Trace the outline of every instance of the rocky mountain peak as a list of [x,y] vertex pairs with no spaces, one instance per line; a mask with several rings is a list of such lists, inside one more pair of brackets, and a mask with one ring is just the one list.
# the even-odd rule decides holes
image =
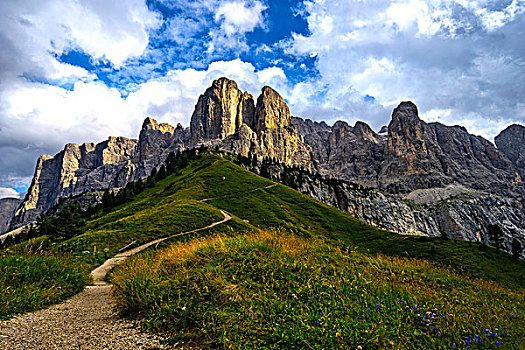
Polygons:
[[331,149],[336,149],[342,142],[348,138],[348,136],[352,131],[352,127],[347,123],[343,121],[338,121],[333,125],[332,130],[332,132],[329,139],[329,144]]
[[427,146],[423,136],[424,131],[423,126],[423,122],[419,119],[417,106],[413,102],[407,101],[401,103],[393,110],[392,119],[388,127],[388,147],[390,152],[396,156],[402,158],[415,158],[417,155],[428,154]]
[[372,130],[370,126],[363,122],[360,121],[356,122],[353,128],[353,134],[362,139],[365,140],[372,142],[377,143],[379,142],[376,137],[376,133]]
[[268,129],[274,129],[283,128],[291,125],[291,119],[289,107],[279,93],[270,87],[266,86],[262,90],[261,94],[258,98],[256,107],[255,118],[257,122],[256,131],[259,135],[261,131]]
[[499,150],[517,167],[522,178],[525,177],[525,126],[514,124],[508,127],[495,137],[495,142]]
[[226,78],[221,78],[214,81],[211,86],[199,98],[191,119],[190,127],[191,131],[191,144],[196,145],[199,141],[206,140],[223,139],[230,135],[234,134],[240,128],[245,118],[249,123],[253,123],[253,98],[249,94],[245,94],[238,88],[237,83]]
[[145,132],[148,130],[154,130],[159,131],[162,133],[169,133],[173,134],[175,129],[174,128],[174,127],[167,123],[163,123],[159,124],[156,120],[150,117],[147,117],[144,121],[142,127],[141,132]]

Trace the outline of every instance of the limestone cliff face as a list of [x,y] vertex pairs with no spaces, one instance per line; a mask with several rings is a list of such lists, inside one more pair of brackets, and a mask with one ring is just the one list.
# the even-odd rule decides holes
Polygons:
[[315,122],[309,119],[304,120],[296,117],[292,117],[292,123],[296,128],[300,135],[302,135],[305,143],[311,146],[313,152],[312,156],[321,164],[325,163],[328,159],[329,151],[330,147],[329,140],[332,134],[332,127],[328,126],[325,122]]
[[171,151],[176,152],[189,142],[189,130],[179,125],[175,128],[168,124],[160,124],[152,118],[148,118],[144,121],[139,140],[135,140],[122,137],[112,137],[98,144],[88,143],[81,145],[67,144],[63,150],[54,156],[44,155],[38,159],[33,180],[26,197],[20,208],[16,212],[10,223],[10,230],[35,220],[40,213],[47,210],[56,204],[60,198],[76,196],[86,192],[99,191],[109,188],[118,188],[123,187],[129,182],[148,176],[153,168],[161,165]]
[[179,124],[176,128],[166,123],[159,124],[154,118],[146,118],[144,122],[140,133],[138,142],[131,160],[131,164],[135,170],[135,174],[134,179],[143,178],[149,176],[153,168],[159,167],[165,160],[170,152],[176,152],[184,148],[189,142],[190,134],[189,129],[185,129]]
[[191,120],[191,146],[194,147],[200,144],[219,147],[225,150],[245,155],[254,154],[260,157],[271,157],[289,165],[298,165],[309,168],[313,166],[313,159],[310,147],[304,143],[303,138],[292,124],[289,108],[282,97],[275,90],[264,86],[255,106],[252,96],[246,92],[239,90],[236,83],[223,77],[213,82],[212,86],[206,90],[204,94],[200,96]]
[[87,191],[106,189],[110,187],[120,187],[126,184],[132,177],[132,169],[125,167],[134,152],[137,141],[121,137],[110,137],[109,139],[98,144],[88,143],[81,145],[67,144],[64,149],[55,156],[45,155],[38,159],[33,180],[25,199],[21,206],[17,211],[11,223],[11,228],[15,228],[29,222],[34,221],[39,214],[53,206],[61,198],[80,194]]
[[191,144],[195,145],[203,140],[208,140],[223,139],[237,132],[241,125],[245,122],[252,127],[254,123],[254,104],[252,96],[239,90],[237,84],[233,81],[226,78],[221,78],[213,82],[212,86],[206,90],[204,94],[200,96],[191,119]]
[[255,131],[259,134],[264,131],[270,129],[279,129],[288,127],[291,123],[291,117],[289,108],[282,97],[274,90],[267,86],[265,86],[257,100],[256,113],[256,122]]
[[525,126],[515,124],[508,127],[495,137],[495,142],[498,148],[510,161],[517,169],[517,172],[515,182],[521,182],[525,177]]
[[0,235],[8,230],[10,220],[19,205],[22,201],[17,198],[2,198],[0,201]]
[[[445,188],[426,190],[419,198],[411,197],[399,198],[372,188],[366,188],[350,182],[339,180],[329,180],[316,176],[306,176],[305,181],[298,185],[298,190],[318,200],[348,213],[373,226],[402,234],[422,236],[440,236],[444,231],[449,237],[464,240],[489,243],[487,232],[488,225],[496,223],[504,230],[504,240],[503,249],[510,252],[512,239],[516,238],[525,247],[525,214],[523,210],[523,205],[518,199],[514,198],[488,194],[481,191],[476,191],[461,187],[450,186]],[[440,192],[440,197],[428,200],[429,195]],[[276,176],[280,170],[274,170]],[[521,256],[525,258],[525,250]]]
[[[304,139],[312,148],[322,174],[378,188],[393,194],[405,194],[417,189],[443,187],[449,184],[456,183],[479,189],[505,188],[516,181],[516,167],[504,154],[488,141],[481,137],[469,134],[465,128],[457,126],[446,126],[439,123],[426,123],[419,118],[417,107],[411,102],[403,102],[394,110],[391,121],[385,133],[375,133],[366,123],[358,122],[353,128],[344,122],[336,122],[329,130],[322,133],[301,127]],[[302,124],[297,117],[293,123]]]
[[404,158],[411,162],[418,156],[428,154],[428,152],[425,141],[423,137],[423,127],[422,122],[418,116],[418,111],[416,105],[411,102],[403,102],[394,110],[391,122],[388,127],[388,148],[390,152],[397,157]]

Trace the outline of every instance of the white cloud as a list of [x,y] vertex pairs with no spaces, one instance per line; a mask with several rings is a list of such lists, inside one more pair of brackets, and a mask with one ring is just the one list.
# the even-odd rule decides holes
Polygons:
[[210,29],[210,35],[212,40],[208,45],[208,51],[211,52],[225,48],[234,48],[238,51],[244,51],[248,49],[245,39],[246,33],[251,32],[258,27],[264,28],[264,18],[263,11],[268,8],[259,1],[244,1],[237,0],[222,2],[216,10],[214,18],[215,22],[219,27]]
[[[106,137],[113,132],[131,134],[135,122],[128,119],[133,113],[117,91],[95,81],[95,76],[82,68],[59,62],[55,57],[71,49],[80,50],[92,56],[94,60],[103,59],[118,68],[129,58],[141,55],[149,43],[148,32],[159,23],[156,13],[150,12],[144,0],[131,0],[123,2],[115,0],[93,0],[71,1],[49,0],[0,1],[0,47],[0,79],[2,86],[0,90],[0,185],[5,185],[13,177],[27,177],[32,175],[34,162],[41,153],[55,153],[66,140],[75,142],[96,141]],[[74,86],[71,92],[58,86]]]
[[3,198],[17,198],[19,197],[19,193],[15,190],[11,188],[0,187],[0,199]]
[[65,77],[69,75],[83,76],[87,73],[58,63],[52,54],[60,54],[70,49],[81,49],[96,59],[105,59],[118,67],[128,58],[140,55],[148,44],[148,30],[159,23],[155,13],[149,11],[143,0],[131,0],[123,2],[114,0],[103,1],[99,0],[70,1],[48,0],[0,1],[0,11],[3,15],[0,25],[3,33],[1,40],[4,47],[1,62],[8,65],[1,68],[4,74],[9,73],[13,78],[25,73],[41,78]]
[[262,26],[264,21],[262,13],[267,7],[260,2],[256,1],[250,4],[244,1],[229,1],[221,4],[217,10],[215,16],[215,22],[220,24],[222,32],[227,36],[232,36],[236,34],[242,34],[253,31],[258,26]]
[[[298,86],[296,91],[322,91],[321,98],[306,99],[302,108],[304,114],[317,119],[327,119],[337,116],[347,120],[355,118],[355,114],[368,113],[358,116],[376,128],[389,122],[391,109],[403,100],[413,100],[419,107],[420,112],[450,109],[450,118],[442,118],[452,124],[463,120],[471,131],[492,139],[501,129],[495,128],[513,121],[525,120],[525,111],[518,92],[525,90],[525,72],[523,68],[523,44],[513,39],[523,35],[525,2],[484,0],[474,2],[458,0],[395,0],[347,1],[326,0],[322,1],[306,1],[304,9],[310,31],[309,35],[296,35],[287,44],[287,53],[315,57],[320,79],[306,83],[313,87]],[[375,97],[374,105],[362,100],[365,94]],[[308,100],[318,104],[315,108]]]

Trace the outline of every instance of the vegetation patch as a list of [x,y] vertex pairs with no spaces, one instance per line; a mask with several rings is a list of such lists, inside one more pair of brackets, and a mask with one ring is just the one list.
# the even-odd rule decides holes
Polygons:
[[61,301],[81,291],[89,281],[85,274],[82,270],[67,262],[67,259],[56,257],[26,256],[0,256],[0,319],[6,319],[10,316],[39,309]]
[[275,231],[233,237],[201,238],[174,244],[167,248],[132,258],[113,273],[117,306],[122,315],[141,318],[147,328],[171,332],[173,342],[189,342],[205,348],[257,348],[294,349],[301,348],[322,349],[341,348],[384,349],[497,348],[522,349],[525,332],[523,290],[508,290],[493,282],[468,278],[428,261],[380,255],[365,255],[353,249],[343,250],[323,240],[299,237]]

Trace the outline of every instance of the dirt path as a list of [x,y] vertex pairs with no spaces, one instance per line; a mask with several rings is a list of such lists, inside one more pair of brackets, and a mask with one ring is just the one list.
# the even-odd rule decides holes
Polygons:
[[52,349],[87,349],[91,350],[100,349],[146,349],[152,347],[166,348],[161,345],[162,337],[141,332],[138,328],[136,323],[119,318],[113,309],[113,301],[111,295],[111,285],[104,281],[106,274],[115,266],[121,263],[127,258],[151,246],[171,238],[205,230],[226,222],[231,219],[230,215],[222,211],[224,219],[202,228],[155,240],[130,250],[118,254],[90,273],[95,285],[86,287],[83,292],[62,303],[43,310],[15,317],[7,321],[0,322],[0,349],[33,349],[37,350]]

